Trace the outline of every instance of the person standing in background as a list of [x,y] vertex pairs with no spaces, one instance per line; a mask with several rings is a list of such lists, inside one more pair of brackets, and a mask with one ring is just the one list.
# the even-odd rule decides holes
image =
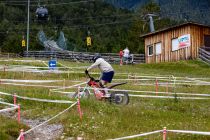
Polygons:
[[123,51],[123,58],[127,65],[129,56],[130,51],[129,50],[127,46]]
[[119,53],[120,61],[120,65],[123,65],[123,53],[122,48]]

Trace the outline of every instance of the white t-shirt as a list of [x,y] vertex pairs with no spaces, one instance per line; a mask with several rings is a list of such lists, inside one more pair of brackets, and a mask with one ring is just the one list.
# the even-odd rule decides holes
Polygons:
[[101,72],[107,72],[114,71],[114,70],[111,65],[102,58],[98,58],[94,64],[93,64],[88,68],[87,69],[88,71],[92,69],[97,67],[98,65],[98,69],[99,68]]
[[123,57],[124,57],[128,58],[129,56],[129,51],[126,47],[123,51],[124,52]]

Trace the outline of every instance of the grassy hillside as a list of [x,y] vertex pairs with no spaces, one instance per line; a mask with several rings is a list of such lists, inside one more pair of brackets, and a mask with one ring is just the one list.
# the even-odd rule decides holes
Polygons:
[[[129,105],[125,106],[121,106],[98,101],[93,98],[89,100],[85,99],[81,100],[81,107],[83,114],[83,119],[80,121],[76,106],[56,119],[50,121],[50,124],[61,124],[64,126],[64,130],[62,134],[58,139],[82,137],[86,139],[108,139],[120,137],[159,130],[166,126],[169,129],[187,130],[204,131],[210,131],[210,123],[209,119],[210,115],[210,100],[184,100],[175,98],[173,99],[159,99],[145,98],[131,97]],[[121,66],[117,65],[113,65],[116,72],[115,79],[127,79],[129,75],[144,76],[160,76],[169,77],[172,75],[175,77],[182,77],[183,79],[192,78],[210,78],[210,70],[209,66],[199,61],[179,61],[181,62],[156,64],[127,65]],[[55,115],[70,106],[65,104],[45,103],[18,99],[18,103],[21,103],[23,113],[21,117],[25,119],[34,119],[45,120]],[[47,83],[43,85],[64,86],[64,80],[66,86],[76,84],[69,80],[80,80],[84,82],[86,79],[84,74],[77,72],[84,72],[84,69],[77,69],[76,72],[67,74],[55,74],[28,73],[23,74],[23,72],[0,72],[1,79],[11,78],[12,79],[46,79],[63,80],[55,83]],[[15,93],[22,96],[37,98],[64,100],[72,100],[66,95],[58,93],[49,93],[50,88],[41,87],[42,84],[34,83],[40,85],[40,87],[33,87],[19,86],[0,84],[0,92]],[[17,122],[12,119],[6,119],[2,116],[0,117],[1,125],[0,123],[1,132],[0,139],[17,139],[19,128],[24,127],[17,124]],[[202,93],[209,94],[210,86],[204,85],[177,85],[174,87],[169,87],[168,92],[177,93],[183,92],[188,93]],[[145,91],[144,95],[154,95],[146,91],[155,91],[155,85],[138,85],[146,82],[137,80],[135,81],[130,81],[125,85],[116,88]],[[204,136],[185,134],[180,134],[168,133],[168,139],[175,140],[206,140],[210,139],[210,136]],[[61,63],[72,68],[76,66],[88,66],[89,64],[74,63],[65,61],[58,61]],[[143,140],[147,139],[158,140],[162,138],[162,133],[152,135],[143,137],[137,139]],[[0,98],[4,98],[5,101],[12,103],[13,98],[0,95]],[[160,86],[158,90],[164,92],[166,91],[166,87],[162,87]],[[129,94],[142,94],[144,93],[139,93],[129,92]],[[65,91],[76,91],[77,89],[71,90],[67,89]],[[35,64],[33,65],[44,66],[40,64]],[[176,94],[178,97],[185,96]],[[12,61],[9,65],[13,65]],[[152,82],[156,82],[154,78]],[[11,128],[15,128],[10,132]]]
[[[43,30],[47,38],[57,41],[59,36],[60,31],[64,32],[64,35],[67,41],[67,49],[73,51],[87,51],[114,52],[118,52],[122,46],[124,49],[128,43],[127,42],[128,31],[131,26],[132,18],[132,12],[124,9],[118,9],[111,5],[103,2],[99,0],[95,1],[88,1],[72,2],[68,0],[56,1],[58,0],[52,0],[48,2],[46,1],[41,1],[40,5],[45,5],[49,12],[49,21],[42,22],[38,22],[35,13],[37,6],[38,8],[37,2],[31,1],[30,12],[30,46],[29,50],[42,50],[44,49],[38,39],[38,32]],[[26,40],[27,16],[27,11],[26,7],[27,3],[23,1],[19,2],[15,1],[2,1],[0,4],[0,44],[2,52],[9,52],[18,53],[27,49],[21,47],[21,40],[24,35]],[[86,47],[86,37],[88,36],[88,32],[92,39],[92,47]]]

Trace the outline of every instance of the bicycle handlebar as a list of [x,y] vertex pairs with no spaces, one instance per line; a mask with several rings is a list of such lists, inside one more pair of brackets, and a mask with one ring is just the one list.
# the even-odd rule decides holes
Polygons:
[[99,80],[95,80],[93,77],[92,78],[88,72],[87,71],[86,76],[89,76],[87,77],[96,82]]
[[84,74],[86,74],[87,77],[88,75],[88,78],[92,78],[88,72]]

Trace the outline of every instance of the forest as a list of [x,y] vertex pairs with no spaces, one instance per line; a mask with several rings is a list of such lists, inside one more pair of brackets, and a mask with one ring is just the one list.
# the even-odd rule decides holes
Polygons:
[[201,24],[210,25],[210,15],[209,17],[210,9],[210,1],[208,0],[163,0],[104,0],[104,1],[113,5],[117,7],[133,10],[136,10],[146,4],[152,1],[153,2],[157,4],[161,9],[160,13],[161,17],[170,17],[171,19],[178,20],[183,20],[200,23]]
[[[29,32],[29,50],[45,50],[37,38],[38,31],[43,31],[49,37],[56,40],[58,37],[61,30],[63,32],[67,41],[67,50],[72,51],[106,52],[113,53],[119,52],[119,50],[128,47],[132,53],[144,53],[144,44],[143,39],[138,36],[149,32],[148,20],[145,15],[149,13],[155,13],[157,14],[161,12],[160,8],[156,3],[152,2],[145,4],[136,11],[133,11],[116,7],[101,0],[89,1],[80,1],[58,0],[53,0],[49,1],[30,1],[30,16],[29,21],[30,25]],[[27,26],[27,1],[0,1],[0,44],[1,52],[19,53],[26,50],[26,48],[21,46],[21,42],[23,38],[26,38]],[[178,24],[184,21],[172,20],[168,18],[159,18],[158,16],[154,18],[156,30],[173,25]],[[49,19],[45,22],[37,22],[35,11],[39,5],[46,6],[49,12]],[[92,39],[92,46],[86,46],[86,38],[88,33]]]

